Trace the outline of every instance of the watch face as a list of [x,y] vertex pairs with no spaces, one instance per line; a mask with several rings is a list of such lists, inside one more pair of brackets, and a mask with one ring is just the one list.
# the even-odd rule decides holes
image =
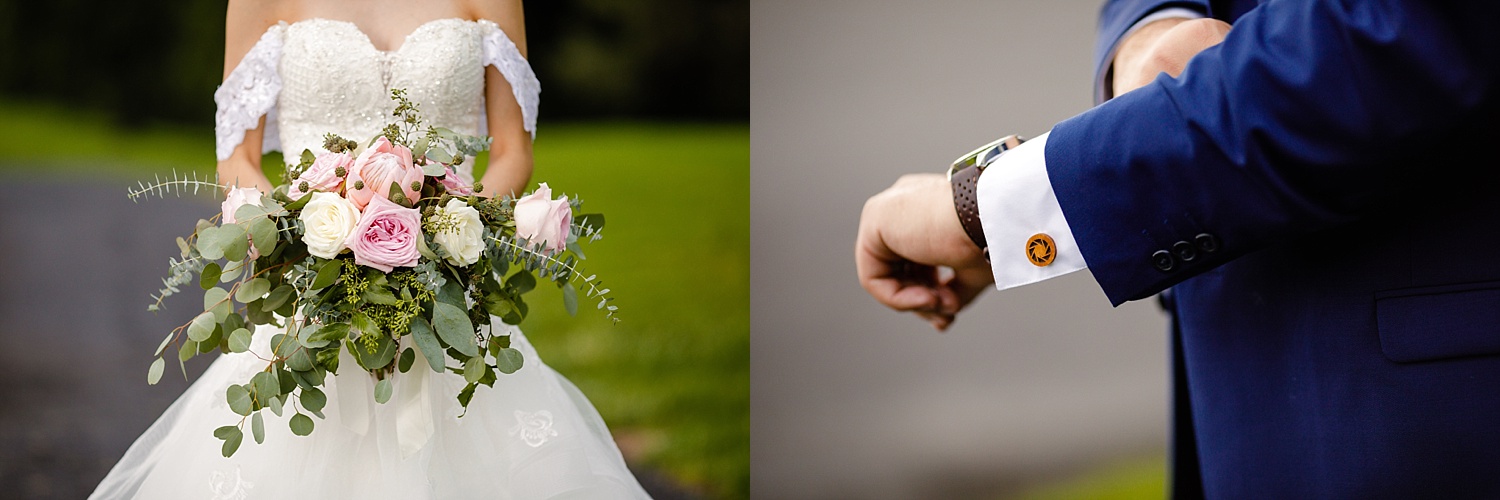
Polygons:
[[954,173],[969,167],[986,167],[1006,151],[1025,141],[1016,135],[1010,135],[986,144],[963,156],[954,161],[947,174],[950,181]]

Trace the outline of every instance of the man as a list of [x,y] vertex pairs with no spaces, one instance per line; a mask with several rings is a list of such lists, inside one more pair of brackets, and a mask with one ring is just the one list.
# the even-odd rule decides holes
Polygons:
[[1010,288],[1087,268],[1112,304],[1161,295],[1174,317],[1173,494],[1181,498],[1500,498],[1500,246],[1500,175],[1491,145],[1500,135],[1500,7],[1491,2],[1325,1],[1214,2],[1122,0],[1104,6],[1097,66],[1104,103],[1027,142],[986,148],[948,180],[937,174],[907,176],[866,203],[855,249],[860,282],[880,303],[919,315],[941,330],[985,287]]

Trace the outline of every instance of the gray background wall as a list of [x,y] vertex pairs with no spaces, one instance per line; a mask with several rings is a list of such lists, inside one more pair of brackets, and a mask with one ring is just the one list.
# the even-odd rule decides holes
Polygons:
[[752,225],[752,496],[759,498],[938,498],[1003,496],[1027,485],[1121,457],[1163,453],[1167,423],[1166,320],[1152,300],[1112,309],[1087,272],[981,297],[947,334],[937,334],[917,319],[881,308],[857,286],[852,259],[853,239],[863,201],[909,171],[940,171],[956,156],[1009,132],[1032,137],[1091,105],[1091,51],[1099,1],[752,0],[751,7]]

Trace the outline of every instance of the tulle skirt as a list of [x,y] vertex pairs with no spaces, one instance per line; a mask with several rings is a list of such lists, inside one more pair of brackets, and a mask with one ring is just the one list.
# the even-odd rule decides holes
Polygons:
[[524,354],[524,367],[512,374],[499,374],[493,388],[479,385],[465,415],[456,398],[466,381],[451,372],[433,373],[420,354],[411,370],[393,377],[394,392],[387,404],[374,403],[374,381],[345,351],[339,375],[326,378],[328,401],[310,436],[295,436],[287,425],[296,407],[288,402],[281,417],[264,409],[265,441],[254,443],[249,419],[245,419],[243,442],[231,458],[223,457],[214,429],[241,422],[226,404],[225,391],[230,384],[244,384],[267,364],[253,353],[267,354],[274,328],[263,326],[254,334],[250,352],[223,355],[135,442],[94,491],[90,499],[446,499],[649,498],[627,468],[599,414],[573,384],[544,364],[519,330],[511,327],[512,345]]

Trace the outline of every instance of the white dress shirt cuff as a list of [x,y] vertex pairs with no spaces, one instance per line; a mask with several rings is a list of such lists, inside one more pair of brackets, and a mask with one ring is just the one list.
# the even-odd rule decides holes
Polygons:
[[[988,167],[979,178],[976,190],[980,220],[989,249],[992,269],[997,288],[1001,290],[1037,282],[1087,268],[1050,183],[1045,162],[1045,147],[1049,132],[1026,142],[1004,154]],[[1045,266],[1036,266],[1027,256],[1029,242],[1038,234],[1048,235],[1055,244],[1053,261]]]

